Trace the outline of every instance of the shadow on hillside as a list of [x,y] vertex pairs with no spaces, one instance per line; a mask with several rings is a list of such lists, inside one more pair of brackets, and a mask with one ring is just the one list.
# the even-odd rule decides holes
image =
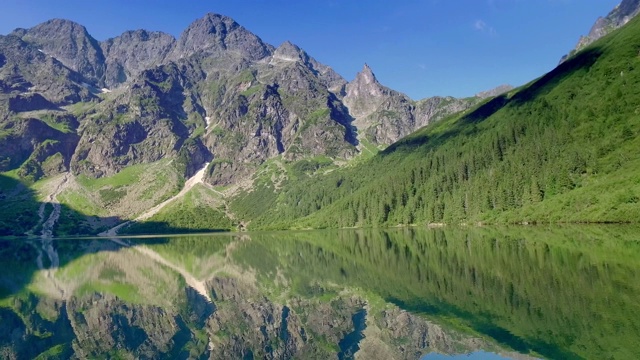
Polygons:
[[334,119],[345,128],[344,140],[350,144],[354,146],[359,145],[359,141],[357,137],[357,128],[352,124],[355,119],[350,115],[349,111],[343,103],[339,101],[336,95],[330,92],[327,101],[327,105],[331,112],[331,118]]
[[516,105],[530,101],[549,91],[568,77],[579,71],[590,69],[597,61],[603,53],[602,49],[596,47],[587,49],[580,52],[574,56],[561,63],[555,68],[540,78],[536,80],[528,86],[519,91],[508,101]]
[[480,105],[468,114],[463,116],[448,129],[441,133],[433,134],[424,130],[409,136],[393,144],[381,152],[381,156],[389,155],[397,151],[406,152],[413,151],[417,148],[428,143],[431,149],[462,133],[469,134],[477,130],[472,125],[483,122],[505,106],[518,106],[527,102],[532,101],[550,91],[568,77],[579,71],[587,70],[592,67],[604,52],[598,48],[591,48],[580,52],[559,65],[551,71],[520,90],[509,98],[507,94],[499,95]]

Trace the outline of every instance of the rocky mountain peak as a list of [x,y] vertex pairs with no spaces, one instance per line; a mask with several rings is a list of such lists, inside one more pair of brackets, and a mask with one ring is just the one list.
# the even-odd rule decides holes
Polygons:
[[192,28],[207,29],[209,32],[214,33],[218,31],[223,32],[230,32],[241,26],[237,22],[229,17],[224,15],[213,13],[207,13],[201,18],[194,21],[188,28]]
[[285,41],[274,51],[273,56],[274,59],[288,61],[300,61],[304,63],[308,62],[309,58],[308,54],[296,45],[289,41]]
[[104,68],[104,56],[98,42],[89,34],[84,26],[69,20],[61,19],[52,19],[25,31],[21,29],[13,32],[26,42],[35,45],[44,53],[55,58],[69,68],[83,75],[87,81],[96,84],[101,84],[103,80]]
[[355,119],[354,123],[358,128],[363,130],[373,126],[377,119],[367,118],[380,110],[387,110],[398,106],[402,108],[401,112],[405,112],[409,99],[404,95],[387,88],[380,84],[376,78],[371,68],[365,63],[363,69],[356,75],[355,79],[346,85],[346,95],[343,100],[350,113]]
[[623,0],[620,4],[615,7],[607,16],[598,18],[587,36],[583,36],[580,40],[578,47],[584,47],[603,36],[607,34],[611,31],[624,25],[632,18],[640,12],[640,0]]
[[278,48],[274,50],[269,63],[272,65],[282,65],[287,66],[291,63],[300,63],[312,72],[316,76],[319,78],[326,88],[335,93],[342,93],[346,81],[330,67],[322,64],[310,56],[301,48],[289,41],[284,41]]
[[620,4],[615,7],[607,16],[598,18],[590,30],[589,34],[580,38],[575,48],[567,55],[563,56],[561,62],[563,61],[576,52],[584,48],[602,37],[619,28],[625,25],[627,22],[640,13],[640,0],[623,0]]
[[271,54],[273,47],[267,44],[263,43],[261,39],[240,25],[232,19],[226,16],[212,13],[208,13],[202,18],[196,20],[183,32],[179,39],[172,58],[177,59],[189,56],[199,51],[204,51],[212,55],[221,54],[227,52],[235,53],[246,59],[254,61],[261,59]]
[[381,97],[384,93],[384,88],[378,81],[370,67],[365,63],[363,68],[356,76],[354,80],[347,84],[346,90],[348,98],[354,98],[362,96],[373,97]]
[[640,0],[624,0],[611,12],[615,14],[616,19],[621,23],[626,23],[640,11]]
[[356,79],[356,81],[362,81],[366,84],[379,84],[379,83],[372,70],[369,66],[365,63],[361,72],[357,74]]
[[100,44],[106,60],[105,85],[108,87],[112,87],[124,82],[133,76],[144,70],[163,63],[170,52],[174,49],[176,42],[174,37],[166,33],[155,31],[137,30],[123,32],[120,36],[105,41]]
[[36,35],[53,37],[58,35],[85,36],[89,36],[87,29],[83,25],[67,19],[56,18],[44,22],[32,28],[27,30],[30,35]]
[[345,86],[346,94],[343,100],[348,109],[350,115],[354,118],[353,125],[357,127],[359,136],[377,145],[389,145],[419,128],[448,115],[465,109],[475,104],[478,98],[460,99],[449,97],[433,97],[416,102],[410,99],[407,95],[393,90],[383,85],[379,82],[370,66],[365,63],[362,70],[356,75],[355,79]]

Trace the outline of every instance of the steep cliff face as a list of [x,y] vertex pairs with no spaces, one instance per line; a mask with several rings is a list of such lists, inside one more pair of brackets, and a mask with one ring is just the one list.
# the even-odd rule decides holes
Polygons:
[[141,30],[127,31],[119,36],[100,43],[101,48],[105,57],[105,85],[109,88],[115,87],[138,75],[142,71],[158,66],[164,63],[168,55],[175,47],[176,41],[171,35],[160,32]]
[[[150,163],[166,157],[176,157],[195,130],[204,127],[204,120],[201,115],[202,110],[195,105],[192,80],[201,78],[202,74],[197,68],[186,65],[180,66],[172,62],[168,65],[145,71],[121,93],[103,102],[96,108],[94,113],[85,117],[80,127],[81,139],[71,161],[72,171],[96,177],[112,175],[127,166],[140,163]],[[195,166],[191,166],[192,157],[185,157],[182,165],[191,170],[211,157],[205,156],[192,159],[202,161]],[[190,151],[194,149],[206,153],[199,139],[194,139],[189,143],[193,146],[182,151]],[[192,175],[185,171],[185,176]]]
[[264,58],[270,55],[273,50],[273,46],[263,43],[261,39],[237,23],[231,18],[221,15],[209,13],[202,18],[195,21],[183,32],[169,58],[175,60],[188,57],[196,53],[203,53],[208,55],[217,56],[221,54],[230,53],[247,60],[256,61]]
[[[7,170],[19,167],[18,175],[36,180],[42,177],[56,174],[69,170],[69,164],[68,160],[73,155],[79,137],[73,132],[62,131],[52,127],[40,119],[32,118],[17,118],[0,124],[0,131],[4,133],[0,142],[0,171]],[[50,121],[60,124],[77,125],[74,118],[61,116],[57,118],[49,117]]]
[[294,62],[300,63],[310,70],[316,76],[322,81],[326,88],[335,93],[340,95],[343,91],[343,89],[347,82],[329,66],[320,63],[296,45],[288,41],[284,41],[273,53],[269,62],[272,65],[284,64]]
[[[0,87],[2,91],[1,97],[5,99],[21,95],[37,93],[50,102],[58,106],[71,104],[82,101],[89,101],[96,98],[86,87],[82,86],[83,79],[81,75],[65,66],[62,62],[53,57],[47,55],[41,51],[34,45],[26,42],[16,35],[0,36],[0,53],[3,59],[0,69]],[[35,110],[37,108],[22,108],[15,111]]]
[[273,65],[261,64],[229,78],[223,73],[217,73],[210,77],[209,87],[217,90],[208,95],[211,100],[205,104],[209,124],[203,139],[215,157],[209,172],[209,177],[213,183],[230,184],[234,179],[252,172],[256,167],[269,158],[282,155],[287,159],[294,160],[310,156],[326,155],[336,158],[344,159],[355,155],[348,116],[335,97],[326,87],[325,83],[314,74],[312,70],[300,63],[293,62]]
[[359,135],[378,145],[388,145],[424,126],[447,115],[467,109],[477,103],[481,99],[477,97],[465,99],[435,97],[425,99],[415,102],[405,95],[381,85],[370,68],[366,63],[363,70],[357,74],[356,78],[346,85],[346,94],[343,100],[350,113],[355,119],[354,124],[357,128]]
[[82,85],[83,78],[54,58],[46,55],[34,46],[25,42],[15,35],[0,36],[0,52],[2,60],[0,64],[0,150],[0,172],[19,168],[18,174],[34,180],[68,170],[70,157],[74,151],[79,138],[75,133],[79,122],[76,117],[61,110],[59,107],[81,101],[92,101],[96,96]]
[[57,19],[53,19],[27,30],[20,29],[14,32],[14,34],[20,36],[22,40],[36,46],[44,53],[56,59],[69,68],[83,75],[88,83],[95,84],[102,86],[104,84],[105,62],[105,58],[98,42],[92,37],[88,33],[85,27],[69,20]]

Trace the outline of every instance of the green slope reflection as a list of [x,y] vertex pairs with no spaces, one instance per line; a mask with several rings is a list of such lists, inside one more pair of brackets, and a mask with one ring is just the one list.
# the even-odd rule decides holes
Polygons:
[[408,229],[385,231],[372,230],[298,233],[286,236],[278,234],[251,237],[255,240],[235,253],[247,263],[261,270],[261,274],[276,274],[276,269],[292,278],[295,291],[311,295],[324,284],[339,284],[338,288],[346,286],[356,286],[375,293],[407,310],[424,314],[455,327],[487,335],[502,344],[523,353],[533,352],[549,358],[640,358],[640,350],[636,345],[640,335],[640,254],[639,229],[635,227],[576,226],[563,228],[473,229],[432,230]]
[[640,228],[636,226],[570,226],[556,227],[472,228],[310,231],[116,239],[56,240],[52,243],[61,258],[58,268],[37,267],[38,245],[21,241],[0,241],[0,357],[19,358],[121,357],[126,358],[383,358],[418,359],[430,352],[527,359],[517,353],[555,359],[603,358],[630,359],[640,358],[637,342],[640,337]]

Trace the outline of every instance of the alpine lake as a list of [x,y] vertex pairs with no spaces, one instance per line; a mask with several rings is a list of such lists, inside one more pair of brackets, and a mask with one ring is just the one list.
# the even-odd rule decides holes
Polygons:
[[546,226],[409,228],[201,234],[173,236],[53,239],[0,239],[0,359],[42,358],[205,359],[353,359],[640,359],[640,227],[633,225],[570,225]]

